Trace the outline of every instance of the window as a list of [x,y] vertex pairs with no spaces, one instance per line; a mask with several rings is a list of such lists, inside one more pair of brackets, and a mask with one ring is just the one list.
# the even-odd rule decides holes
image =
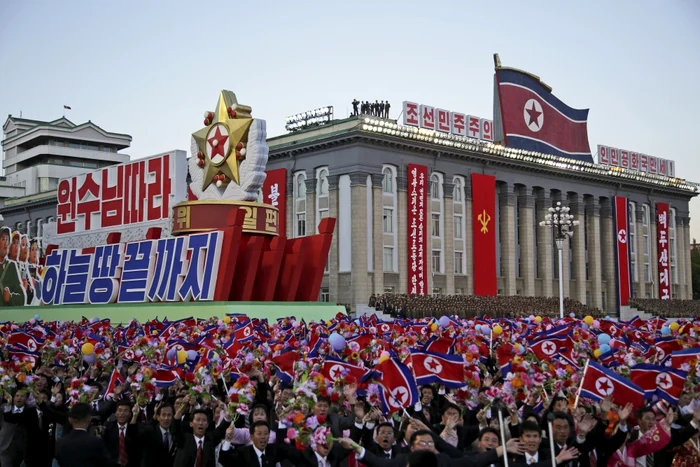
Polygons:
[[322,287],[320,291],[319,302],[325,302],[325,303],[329,302],[329,297],[330,299],[329,292],[329,288],[327,287]]
[[435,273],[441,273],[441,250],[433,250],[432,253],[432,272]]
[[432,236],[435,237],[439,237],[440,235],[440,215],[438,214],[432,214]]
[[329,188],[328,177],[328,172],[325,168],[319,173],[318,180],[318,190],[319,196],[327,196]]
[[303,213],[297,213],[297,235],[298,237],[302,237],[306,235],[306,218],[305,213],[301,212]]
[[637,260],[636,237],[636,220],[635,203],[630,202],[628,206],[629,225],[628,240],[630,256],[630,262],[632,281],[634,282],[638,282]]
[[434,287],[432,290],[432,295],[434,296],[438,296],[442,295],[442,289],[437,287]]
[[393,247],[389,247],[385,246],[383,249],[383,267],[384,271],[389,272],[394,272],[394,258],[393,251],[394,251]]
[[385,234],[389,234],[393,233],[393,209],[383,208],[383,231]]
[[439,187],[439,177],[435,174],[434,173],[431,177],[430,182],[430,188],[431,198],[435,200],[439,200],[440,198]]
[[454,239],[457,240],[461,240],[463,239],[463,235],[462,216],[460,215],[455,215],[454,218]]
[[382,183],[383,191],[385,193],[392,194],[394,190],[393,189],[393,173],[390,167],[385,167],[383,170],[383,175],[384,175]]
[[642,222],[644,226],[648,226],[650,222],[650,214],[649,207],[646,203],[642,205],[643,217]]
[[297,177],[296,192],[296,199],[305,199],[306,195],[306,184],[305,175],[304,177],[303,174]]
[[38,180],[39,188],[39,192],[44,192],[49,191],[56,190],[58,185],[59,179],[51,177],[39,177]]
[[462,288],[456,288],[455,290],[455,294],[458,295],[464,295],[464,289]]
[[464,274],[463,269],[463,254],[461,251],[458,251],[454,252],[454,273],[460,275]]
[[384,293],[387,294],[393,294],[394,292],[394,287],[392,286],[385,286],[384,289]]
[[456,178],[454,181],[453,196],[453,201],[456,202],[462,202],[462,183],[460,179]]

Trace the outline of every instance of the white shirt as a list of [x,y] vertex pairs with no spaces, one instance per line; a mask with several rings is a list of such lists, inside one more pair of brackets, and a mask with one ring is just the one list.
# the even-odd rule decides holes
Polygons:
[[16,413],[15,414],[19,413],[23,413],[24,407],[25,406],[23,406],[19,408],[15,406],[13,406],[13,408],[12,413]]
[[321,467],[328,467],[329,465],[327,462],[326,458],[321,456],[319,453],[314,451],[318,461],[318,466]]
[[264,453],[264,452],[259,450],[258,448],[253,445],[254,450],[258,459],[260,466],[262,467],[262,460],[261,458]]
[[127,425],[119,425],[118,423],[119,433],[124,435],[126,438],[126,435]]
[[204,442],[204,438],[200,438],[195,435],[193,435],[195,440],[195,444],[198,449],[201,443],[202,449],[203,449]]
[[534,455],[530,455],[530,454],[526,452],[525,455],[526,461],[528,465],[530,465],[539,462],[539,454],[537,451]]

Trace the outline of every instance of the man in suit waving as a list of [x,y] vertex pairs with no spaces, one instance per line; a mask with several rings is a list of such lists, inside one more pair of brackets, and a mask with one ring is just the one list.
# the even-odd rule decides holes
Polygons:
[[174,425],[174,434],[177,450],[173,467],[216,467],[216,457],[215,450],[219,443],[224,439],[227,429],[230,425],[230,419],[225,420],[213,430],[209,430],[209,421],[208,412],[201,408],[192,411],[189,425],[193,432],[185,434],[183,424],[184,413],[189,410],[190,404],[189,396],[187,396],[184,403],[176,410]]

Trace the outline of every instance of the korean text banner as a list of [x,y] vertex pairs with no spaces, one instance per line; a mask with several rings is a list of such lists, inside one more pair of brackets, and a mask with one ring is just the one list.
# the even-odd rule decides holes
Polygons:
[[427,262],[427,209],[427,184],[428,174],[426,166],[413,164],[408,164],[408,206],[407,213],[408,235],[408,290],[411,295],[425,295],[428,289]]
[[485,296],[497,295],[496,252],[495,181],[495,176],[472,173],[472,180],[473,225],[474,281],[474,294]]
[[669,248],[669,230],[668,226],[669,218],[669,207],[668,203],[656,203],[657,230],[658,271],[659,299],[671,299],[671,283],[669,261],[670,263]]
[[629,302],[631,281],[630,274],[628,231],[628,205],[627,198],[616,196],[615,201],[616,242],[618,281],[618,294],[620,306],[627,306]]
[[286,187],[287,168],[283,168],[266,171],[266,178],[263,187],[263,197],[262,202],[273,206],[278,209],[278,218],[279,232],[283,234],[286,232]]

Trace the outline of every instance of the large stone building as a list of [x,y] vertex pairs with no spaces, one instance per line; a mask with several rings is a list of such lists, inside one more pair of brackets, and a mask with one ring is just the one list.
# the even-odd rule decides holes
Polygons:
[[287,168],[286,224],[288,237],[312,234],[322,217],[336,217],[338,221],[320,299],[355,305],[366,303],[371,293],[408,293],[407,165],[412,163],[426,165],[429,171],[429,291],[435,294],[473,294],[473,277],[480,272],[473,259],[471,172],[494,175],[497,179],[496,202],[498,293],[503,295],[558,296],[558,259],[551,229],[539,226],[549,207],[560,200],[581,223],[563,251],[564,295],[613,314],[618,310],[618,296],[612,200],[616,195],[629,198],[630,266],[634,297],[659,298],[655,283],[658,276],[655,208],[657,201],[670,203],[669,244],[673,298],[692,298],[690,253],[689,200],[697,194],[695,185],[679,179],[636,173],[628,170],[562,160],[552,156],[528,154],[488,143],[403,127],[390,120],[355,117],[269,139],[270,153],[268,169]]
[[131,146],[132,137],[128,135],[106,131],[89,121],[78,126],[65,117],[49,122],[14,117],[9,115],[3,127],[4,137],[2,141],[3,156],[2,165],[5,175],[0,182],[0,213],[4,219],[4,224],[31,236],[41,236],[42,225],[55,218],[56,190],[59,180],[78,175],[100,168],[129,161],[131,156],[118,152]]

